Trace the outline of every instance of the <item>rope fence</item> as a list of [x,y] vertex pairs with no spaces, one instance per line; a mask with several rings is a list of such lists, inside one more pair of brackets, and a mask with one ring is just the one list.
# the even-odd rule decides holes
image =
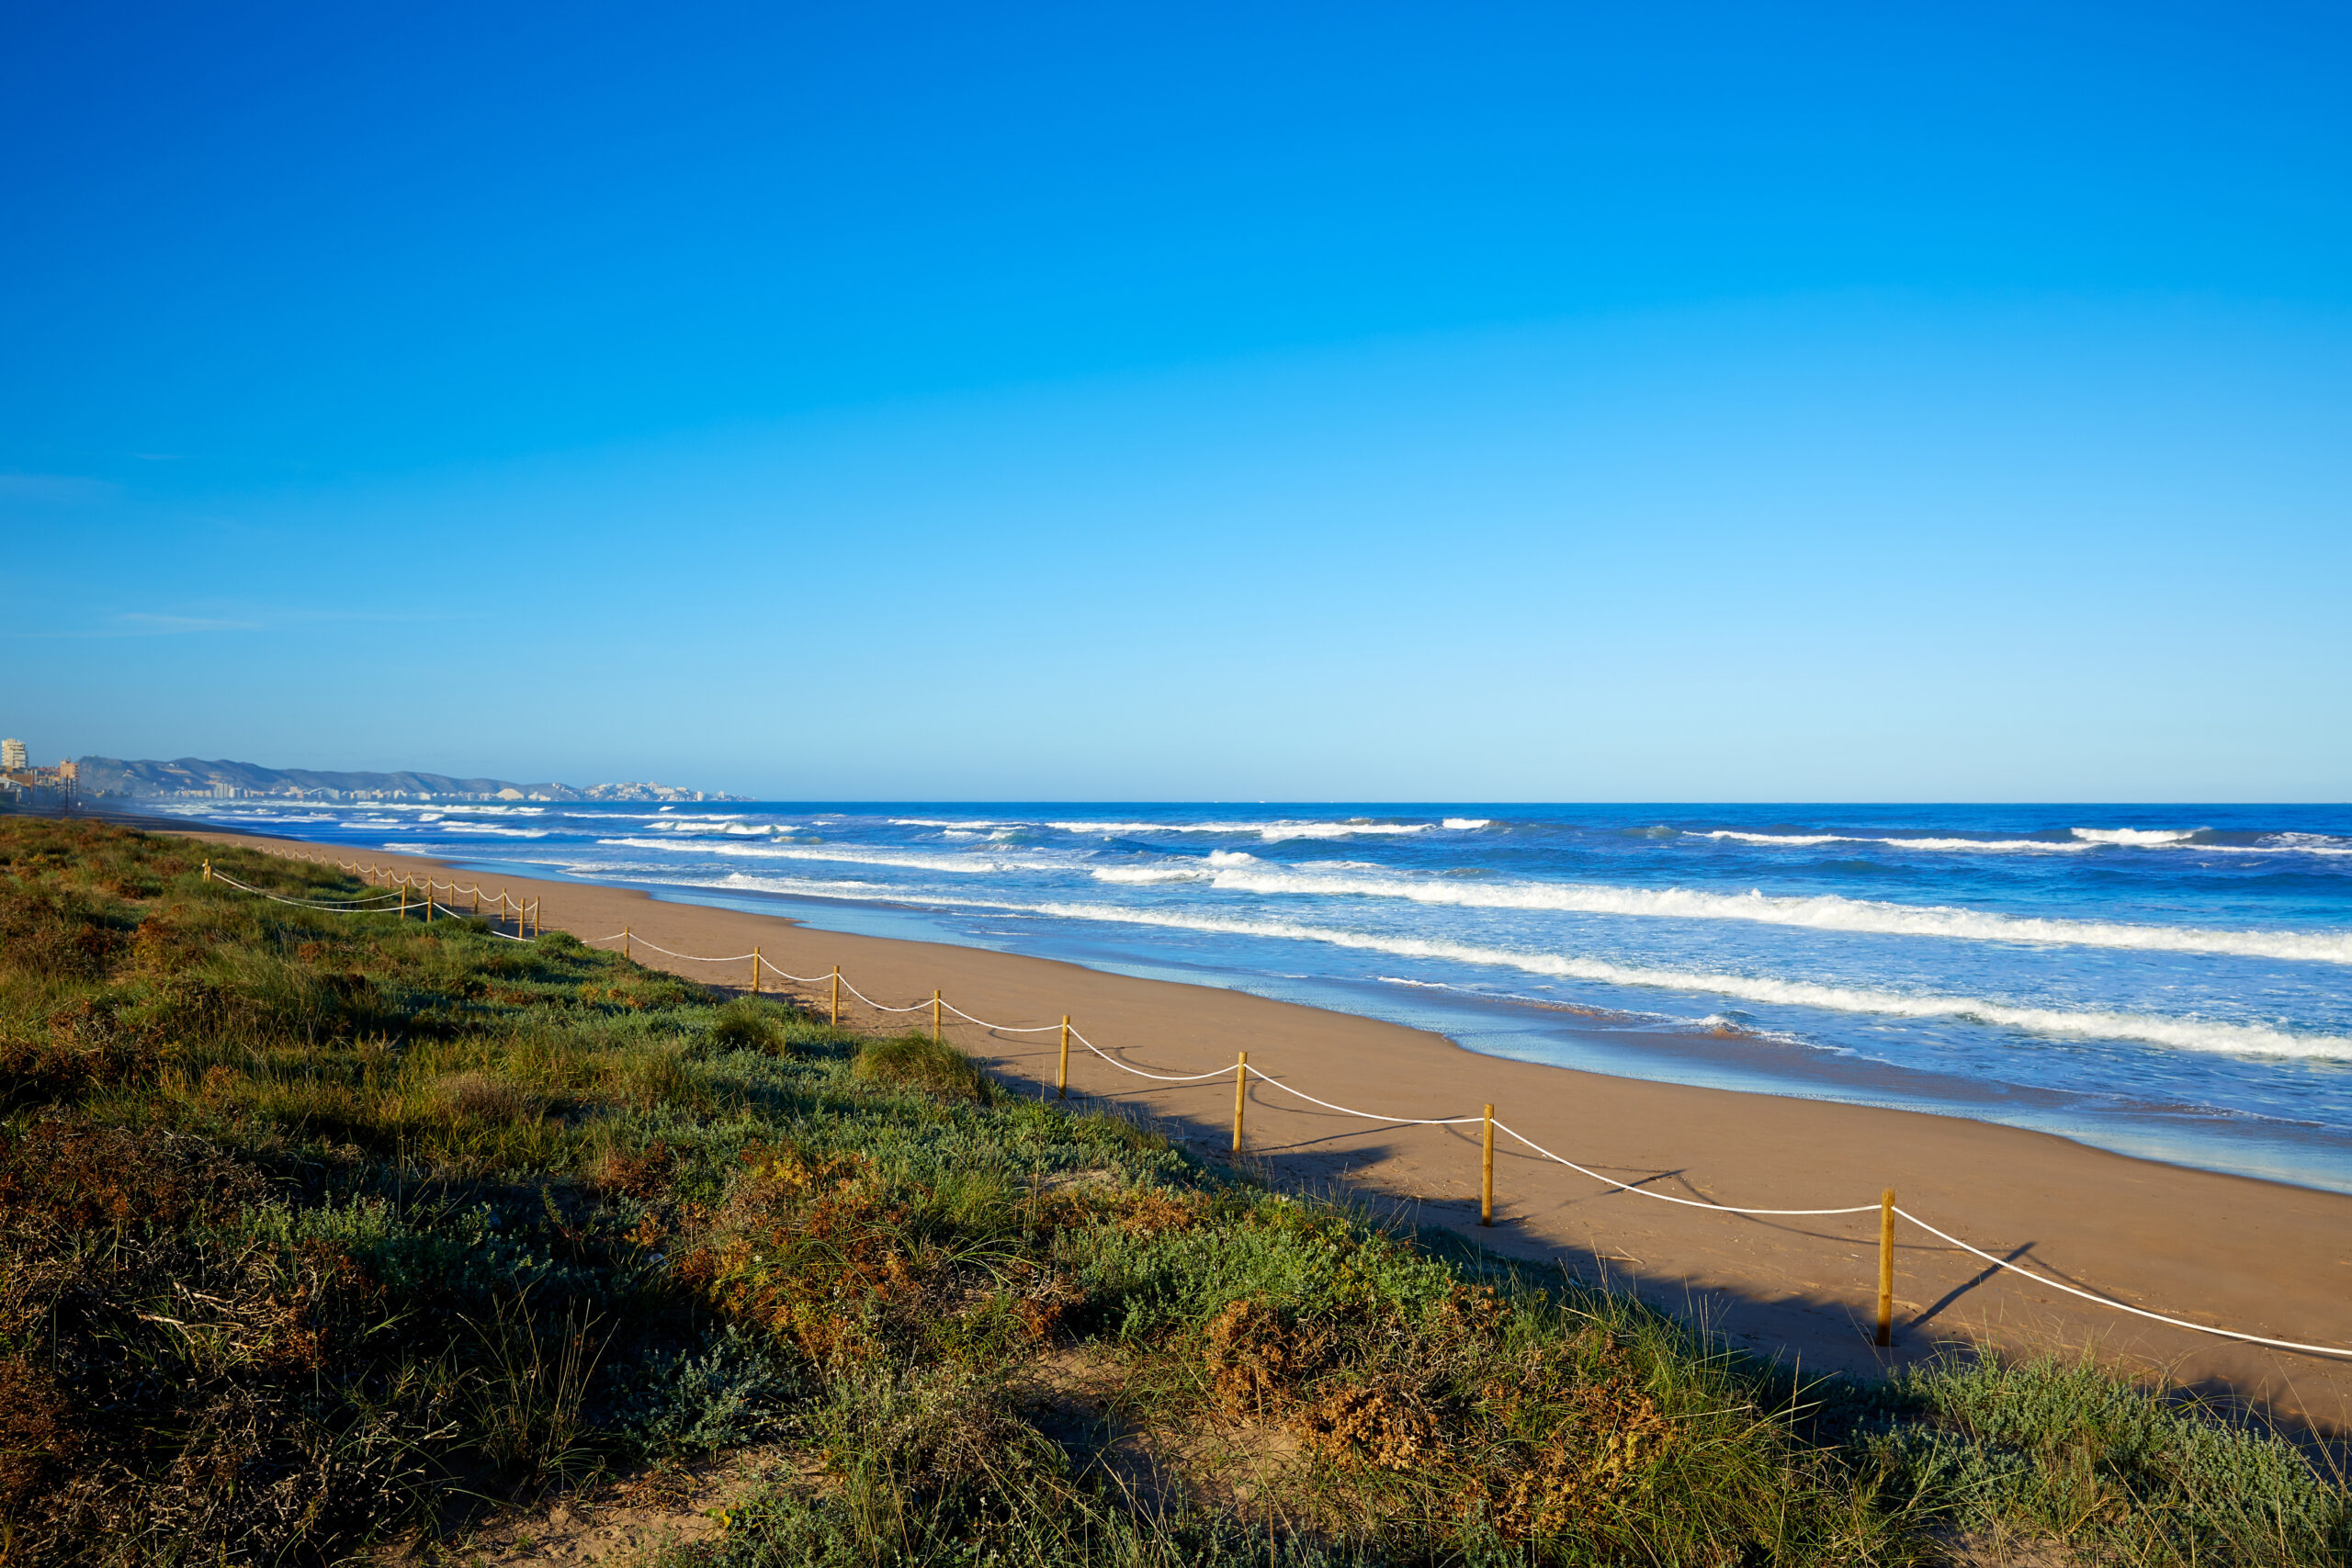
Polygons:
[[[833,967],[827,975],[795,976],[766,959],[758,947],[730,957],[680,953],[638,938],[627,928],[612,936],[581,940],[591,945],[619,943],[621,955],[633,961],[637,947],[682,962],[718,964],[750,964],[751,991],[759,994],[763,972],[792,984],[831,987],[829,1022],[838,1027],[843,990],[879,1014],[900,1016],[931,1010],[933,1040],[941,1040],[944,1013],[991,1032],[1012,1034],[1061,1033],[1057,1097],[1068,1098],[1069,1046],[1075,1043],[1118,1071],[1158,1083],[1193,1085],[1234,1075],[1236,1090],[1231,1148],[1242,1150],[1247,1088],[1253,1081],[1338,1114],[1391,1126],[1482,1127],[1481,1226],[1493,1224],[1493,1156],[1498,1132],[1535,1156],[1577,1173],[1614,1192],[1727,1215],[1752,1217],[1833,1217],[1874,1213],[1880,1214],[1876,1345],[1892,1346],[1894,1223],[1898,1218],[1962,1252],[2041,1287],[2149,1321],[2222,1338],[2293,1352],[2352,1359],[2352,1348],[2296,1342],[2223,1328],[2143,1309],[2055,1280],[1981,1249],[1898,1206],[1892,1189],[1872,1202],[1847,1207],[1789,1209],[1736,1206],[1662,1193],[1613,1179],[1542,1145],[1495,1117],[1490,1103],[1479,1114],[1437,1118],[1393,1116],[1348,1107],[1306,1093],[1250,1064],[1244,1051],[1232,1065],[1189,1076],[1151,1072],[1120,1060],[1073,1028],[1067,1014],[1058,1024],[1018,1026],[984,1020],[944,1000],[940,992],[906,1007],[889,1006],[866,996]],[[469,897],[476,918],[487,890],[342,862],[271,851],[285,857],[334,865],[371,882],[379,875],[396,891],[367,899],[303,899],[288,897],[233,880],[205,863],[204,878],[280,903],[328,913],[395,913],[406,918],[412,890],[428,923],[436,907],[451,917],[467,918],[469,912],[438,903],[435,893]],[[512,934],[490,926],[492,934],[526,942],[539,934],[539,900],[513,899],[499,889],[499,921],[512,904],[517,931]]]

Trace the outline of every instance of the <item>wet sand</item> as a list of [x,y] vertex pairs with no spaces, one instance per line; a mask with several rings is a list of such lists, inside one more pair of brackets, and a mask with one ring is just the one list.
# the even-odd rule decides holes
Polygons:
[[[1063,1015],[1120,1063],[1176,1076],[1228,1066],[1245,1050],[1253,1067],[1327,1100],[1399,1117],[1477,1116],[1483,1104],[1530,1138],[1641,1191],[1776,1209],[1873,1204],[1890,1186],[1903,1207],[1998,1257],[2143,1309],[2271,1337],[2352,1348],[2352,1197],[2114,1155],[2046,1134],[1951,1117],[1625,1079],[1476,1055],[1427,1032],[1211,987],[1107,975],[1061,962],[947,945],[824,932],[786,919],[666,901],[629,888],[489,874],[481,884],[544,901],[545,926],[594,941],[630,929],[638,960],[721,987],[745,988],[750,964],[684,962],[653,953],[741,955],[755,946],[784,970],[820,976],[833,967],[876,1001],[923,1010],[889,1021],[843,993],[844,1024],[928,1023],[932,991],[976,1016],[1010,1025],[1055,1025]],[[2335,1432],[2352,1430],[2352,1359],[2274,1350],[2153,1324],[2034,1284],[1898,1224],[1894,1349],[1874,1348],[1878,1217],[1743,1218],[1677,1206],[1600,1184],[1498,1139],[1495,1226],[1479,1227],[1479,1127],[1416,1127],[1347,1118],[1253,1082],[1245,1105],[1245,1158],[1282,1186],[1361,1199],[1418,1223],[1458,1228],[1502,1255],[1628,1288],[1748,1348],[1811,1368],[1864,1372],[1913,1360],[1953,1341],[1987,1341],[2012,1354],[2080,1349]],[[1131,1076],[1074,1046],[1069,1069],[1071,1098],[1102,1097],[1157,1118],[1206,1158],[1227,1159],[1235,1098],[1230,1077],[1183,1086]],[[1057,1035],[989,1032],[947,1015],[947,1036],[1023,1092],[1053,1093]],[[233,833],[187,836],[417,872],[444,863]],[[780,987],[823,1008],[823,982]]]

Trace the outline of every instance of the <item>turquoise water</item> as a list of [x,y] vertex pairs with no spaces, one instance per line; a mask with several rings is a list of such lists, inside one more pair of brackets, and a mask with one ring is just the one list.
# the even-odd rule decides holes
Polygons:
[[1476,1050],[1658,1079],[1932,1110],[2044,1129],[2127,1152],[2352,1191],[2352,808],[2278,807],[1076,806],[1047,804],[364,805],[204,802],[167,807],[219,824],[447,858],[485,869],[635,884],[673,897],[786,913],[822,928],[925,938],[1069,959],[1108,970],[1216,984],[1435,1028]]

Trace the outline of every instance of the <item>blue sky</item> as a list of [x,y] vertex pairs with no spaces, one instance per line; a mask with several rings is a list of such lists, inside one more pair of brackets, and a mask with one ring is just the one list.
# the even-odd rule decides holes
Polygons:
[[1465,6],[216,7],[17,5],[0,17],[0,729],[62,751],[686,783],[784,798],[2345,799],[2352,791],[2352,107],[2344,12],[2314,6]]

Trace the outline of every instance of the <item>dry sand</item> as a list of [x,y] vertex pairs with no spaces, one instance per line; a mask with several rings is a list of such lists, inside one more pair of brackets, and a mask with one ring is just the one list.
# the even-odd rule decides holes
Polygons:
[[[1009,1025],[1056,1024],[1062,1015],[1127,1066],[1172,1076],[1227,1066],[1245,1049],[1252,1066],[1323,1099],[1400,1117],[1476,1116],[1483,1102],[1528,1136],[1634,1188],[1724,1203],[1796,1209],[1871,1203],[1890,1186],[1903,1206],[1996,1255],[2143,1309],[2269,1337],[2352,1348],[2352,1197],[2131,1158],[2045,1134],[1955,1118],[1624,1079],[1475,1055],[1431,1032],[1220,989],[1107,975],[1066,963],[953,946],[823,932],[784,919],[660,900],[630,888],[489,876],[482,881],[544,902],[545,926],[593,940],[632,929],[638,959],[718,986],[744,987],[750,964],[678,962],[649,951],[740,955],[758,945],[772,963],[801,976],[840,969],[865,994],[893,1006],[926,1001],[935,988],[967,1012]],[[1283,1186],[1362,1198],[1421,1223],[1456,1227],[1506,1256],[1628,1287],[1754,1349],[1816,1369],[1863,1371],[1912,1360],[1950,1341],[1986,1340],[2011,1353],[2079,1348],[2336,1432],[2352,1430],[2352,1360],[2267,1349],[2149,1323],[2021,1280],[1905,1226],[1898,1228],[1895,1348],[1873,1348],[1877,1215],[1772,1220],[1702,1212],[1607,1188],[1498,1141],[1496,1226],[1478,1228],[1479,1128],[1403,1127],[1341,1117],[1253,1083],[1246,1109],[1247,1155]],[[1231,1078],[1173,1086],[1130,1076],[1073,1047],[1070,1094],[1104,1097],[1155,1117],[1207,1157],[1225,1159],[1235,1102]],[[1052,1092],[1057,1037],[989,1032],[949,1018],[948,1038],[1026,1092]],[[227,833],[195,836],[419,871],[441,863]],[[885,1021],[845,996],[844,1024]],[[823,985],[783,987],[823,1005]]]

